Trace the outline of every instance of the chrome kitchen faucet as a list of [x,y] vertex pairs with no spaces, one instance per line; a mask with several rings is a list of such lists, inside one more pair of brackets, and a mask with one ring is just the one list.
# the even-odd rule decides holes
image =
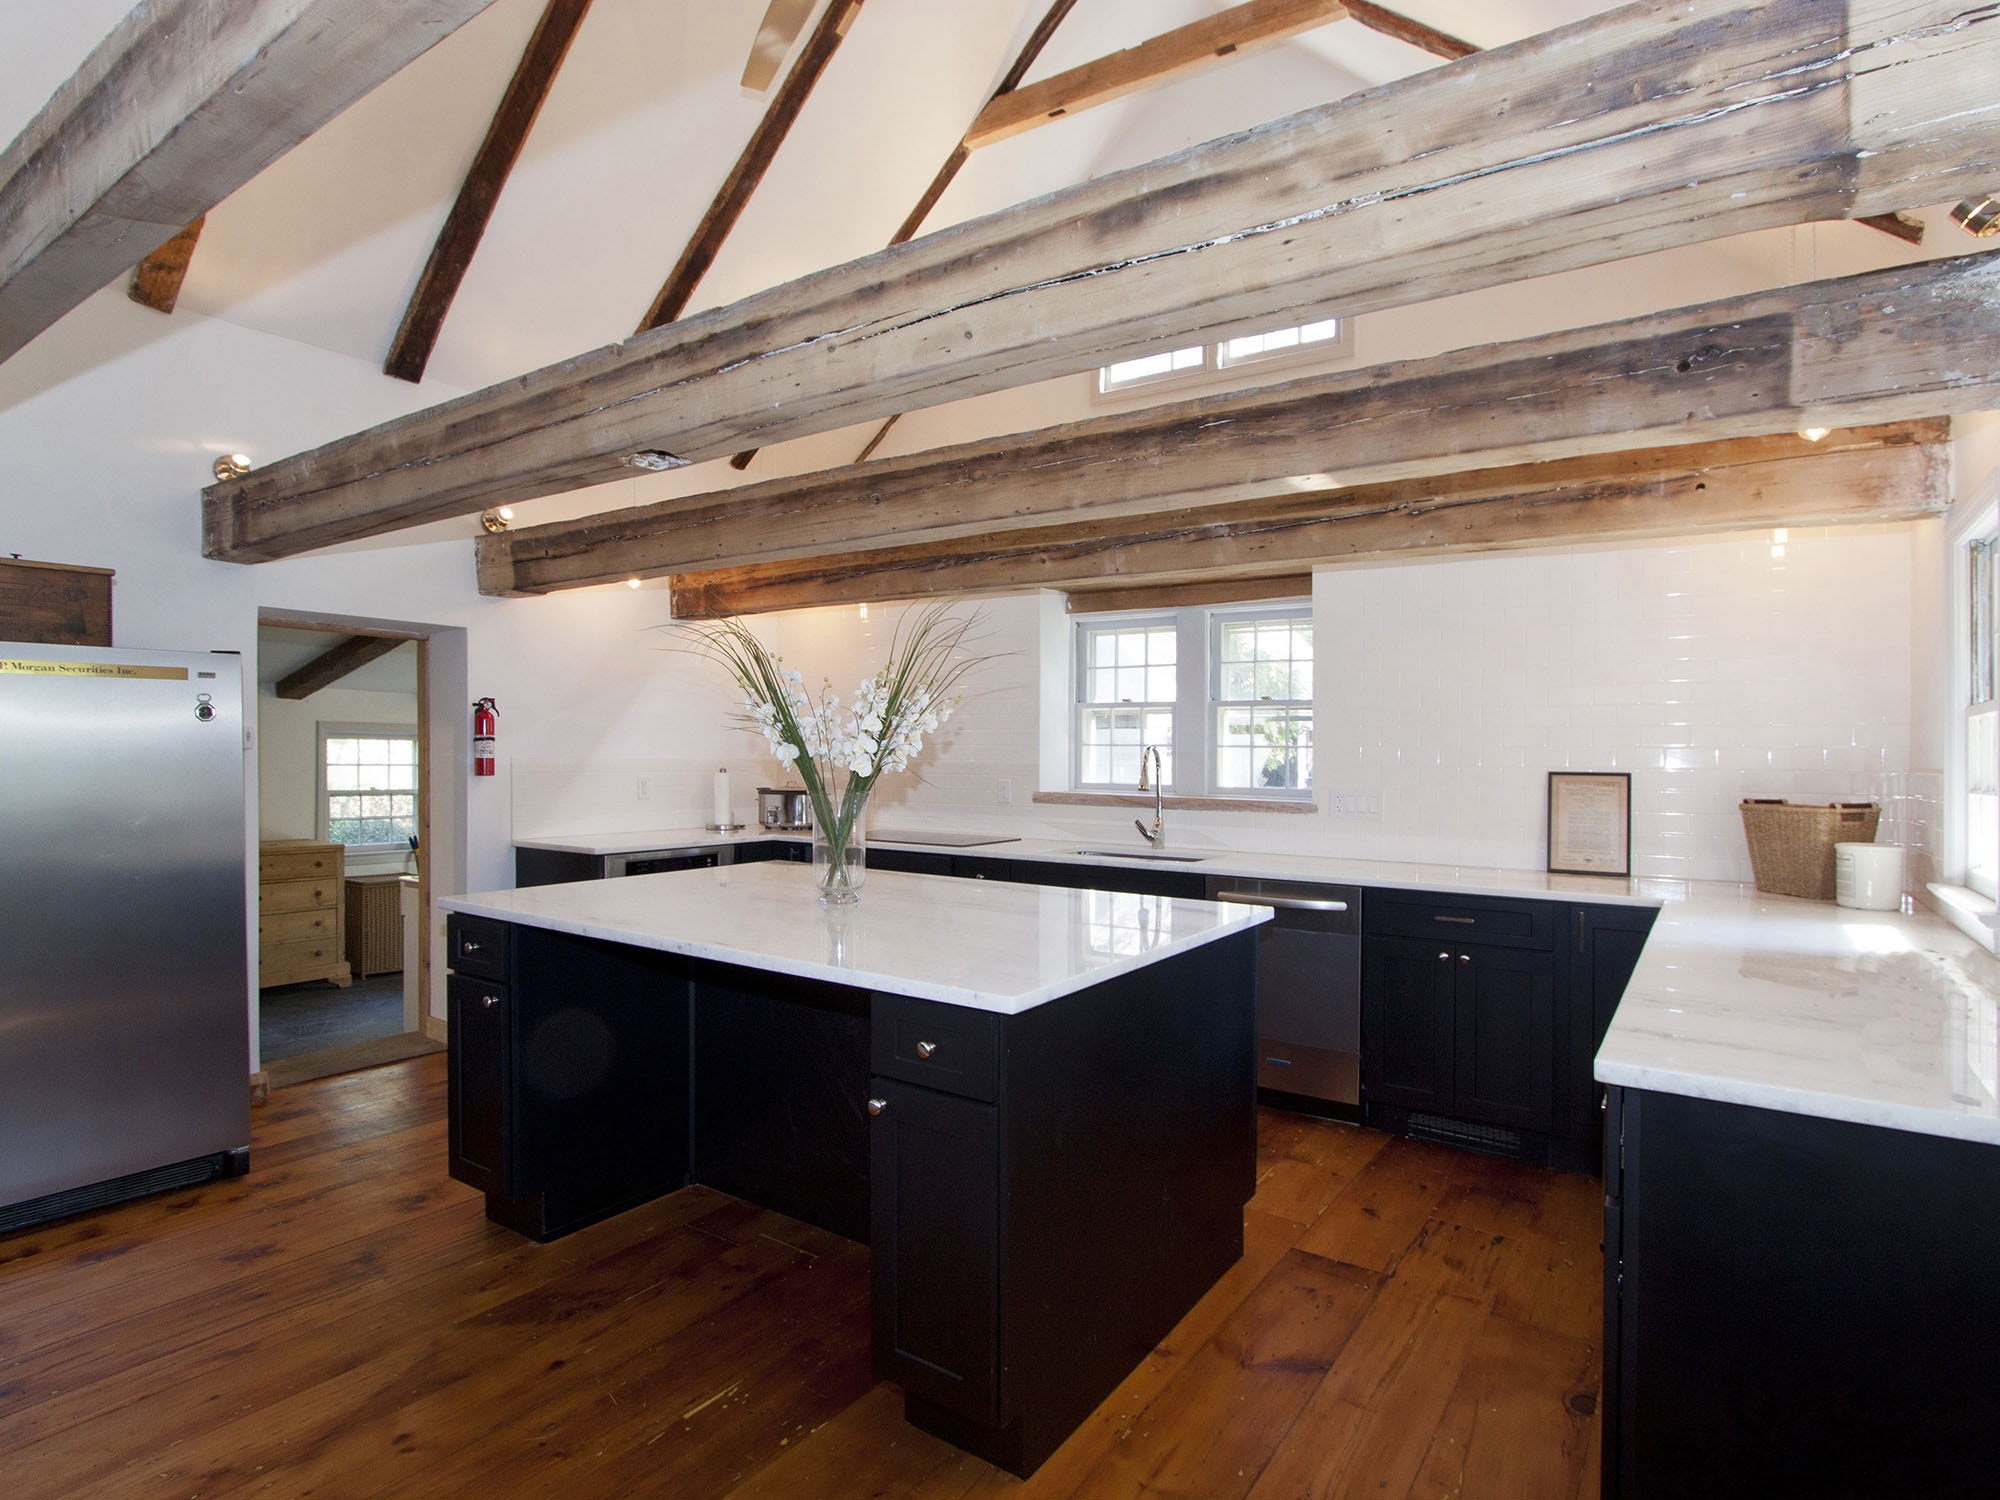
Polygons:
[[[1154,816],[1150,831],[1142,819],[1135,819],[1135,826],[1148,843],[1157,848],[1164,848],[1166,844],[1162,818],[1162,779],[1160,751],[1156,745],[1148,745],[1142,749],[1139,778],[1136,789],[1141,792],[1152,790],[1155,798]],[[1147,761],[1150,755],[1152,764],[1152,780],[1149,788]]]

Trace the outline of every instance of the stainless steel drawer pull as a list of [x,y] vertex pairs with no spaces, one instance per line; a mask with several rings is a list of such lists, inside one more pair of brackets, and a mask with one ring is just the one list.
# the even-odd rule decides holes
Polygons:
[[1438,922],[1465,925],[1476,925],[1476,918],[1467,916],[1435,915],[1434,920]]
[[916,1046],[917,1055],[922,1059],[929,1059],[938,1051],[937,1044],[927,1041],[919,1041]]
[[1275,896],[1236,891],[1218,892],[1214,899],[1220,903],[1251,904],[1266,906],[1278,909],[1342,912],[1349,910],[1349,903],[1342,900],[1328,900]]
[[879,1116],[887,1106],[887,1100],[879,1098],[869,1098],[866,1103],[867,1111],[870,1116]]
[[493,995],[486,995],[482,997],[482,1005],[486,1008],[491,1008],[500,1004],[500,997]]

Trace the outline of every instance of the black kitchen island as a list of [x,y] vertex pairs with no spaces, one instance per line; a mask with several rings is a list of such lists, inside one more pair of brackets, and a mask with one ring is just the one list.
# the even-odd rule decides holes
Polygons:
[[806,868],[757,864],[450,898],[451,1173],[486,1194],[489,1218],[544,1241],[691,1183],[702,1183],[871,1245],[875,1374],[903,1385],[910,1421],[1020,1475],[1039,1466],[1242,1253],[1242,1207],[1254,1190],[1254,928],[1267,911],[1150,896],[876,873],[857,908],[820,909]]

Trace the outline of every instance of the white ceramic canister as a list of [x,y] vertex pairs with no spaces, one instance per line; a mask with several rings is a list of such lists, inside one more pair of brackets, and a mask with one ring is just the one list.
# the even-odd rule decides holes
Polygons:
[[1900,908],[1903,892],[1904,849],[1901,845],[1873,843],[1836,843],[1834,847],[1836,870],[1836,902],[1843,907],[1874,910],[1894,910]]

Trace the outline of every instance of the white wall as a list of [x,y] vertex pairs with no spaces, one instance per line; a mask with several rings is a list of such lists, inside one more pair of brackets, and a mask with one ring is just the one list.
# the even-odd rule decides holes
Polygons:
[[[1377,793],[1382,814],[1361,818],[1177,811],[1170,815],[1176,842],[1438,863],[1541,868],[1545,858],[1546,774],[1553,769],[1632,772],[1635,875],[1740,881],[1751,878],[1736,804],[1745,796],[1882,800],[1885,838],[1911,844],[1913,882],[1928,871],[1938,767],[1913,750],[1914,665],[1933,664],[1943,643],[1913,601],[1934,562],[1936,522],[1842,529],[1791,529],[1779,557],[1767,531],[1711,539],[1449,558],[1415,565],[1322,570],[1315,576],[1319,735],[1315,789]],[[970,679],[971,696],[912,770],[881,784],[870,821],[875,828],[933,826],[1127,842],[1129,811],[1032,804],[1039,767],[1041,609],[1034,595],[982,603],[988,649],[1002,654]],[[580,766],[572,760],[517,764],[516,826],[529,833],[687,826],[703,821],[710,766],[670,755]],[[882,660],[902,609],[875,605],[864,623],[854,607],[797,612],[760,621],[759,632],[811,681],[830,675],[842,694]],[[754,735],[736,730],[726,749],[744,815],[756,780],[778,776]],[[718,672],[705,688],[689,683],[686,717],[729,713]],[[654,808],[685,808],[681,823],[636,805],[630,787],[643,774],[655,786]],[[1013,805],[998,803],[1001,780],[1013,783]]]

